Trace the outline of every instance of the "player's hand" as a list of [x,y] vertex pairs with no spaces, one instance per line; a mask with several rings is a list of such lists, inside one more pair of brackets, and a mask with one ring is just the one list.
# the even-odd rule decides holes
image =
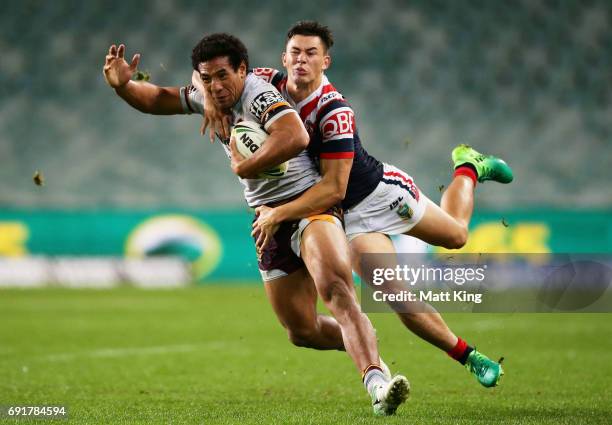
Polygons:
[[205,101],[205,109],[199,134],[204,135],[208,127],[209,133],[210,142],[214,144],[216,133],[223,139],[226,139],[230,137],[231,116],[222,113],[208,107],[208,103]]
[[243,178],[250,179],[257,178],[257,175],[246,175],[242,172],[243,170],[241,166],[245,160],[245,157],[239,152],[237,148],[235,139],[232,136],[230,139],[229,145],[231,156],[231,160],[230,165],[233,172],[237,175]]
[[230,165],[234,173],[238,174],[240,164],[246,159],[240,153],[237,148],[235,138],[231,136],[230,140],[229,145],[231,156],[231,163]]
[[136,54],[134,55],[130,64],[128,64],[124,58],[125,52],[125,45],[121,44],[117,47],[114,43],[110,47],[105,59],[105,64],[103,68],[103,73],[106,81],[111,87],[116,89],[123,86],[129,82],[134,72],[136,72],[140,58],[140,54]]
[[279,228],[281,223],[278,216],[276,209],[265,206],[256,207],[256,219],[253,225],[252,236],[257,237],[256,242],[256,247],[258,254],[268,245]]

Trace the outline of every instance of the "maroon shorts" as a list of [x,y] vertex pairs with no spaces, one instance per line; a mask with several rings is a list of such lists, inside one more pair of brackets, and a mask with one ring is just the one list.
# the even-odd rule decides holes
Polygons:
[[[320,220],[324,220],[343,225],[342,216],[342,210],[339,206],[335,206],[320,214],[314,215],[305,219],[283,222],[268,244],[263,250],[258,257],[258,264],[263,281],[268,281],[291,274],[304,266],[304,262],[296,253],[295,248],[292,248],[292,239],[295,244],[296,236],[300,236],[305,227],[313,221]],[[257,235],[253,238],[256,242]]]

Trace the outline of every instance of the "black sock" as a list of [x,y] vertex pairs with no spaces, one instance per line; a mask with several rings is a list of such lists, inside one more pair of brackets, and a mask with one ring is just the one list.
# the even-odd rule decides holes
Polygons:
[[474,351],[474,348],[468,345],[465,350],[463,354],[460,358],[456,359],[463,365],[465,365],[469,356],[472,351]]

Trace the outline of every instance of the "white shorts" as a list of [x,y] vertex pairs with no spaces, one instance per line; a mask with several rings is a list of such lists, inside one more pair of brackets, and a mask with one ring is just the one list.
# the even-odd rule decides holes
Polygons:
[[421,193],[411,177],[398,168],[388,164],[383,164],[383,178],[373,192],[356,205],[344,212],[346,234],[349,241],[360,234],[376,232],[391,235],[406,233],[419,222],[424,215],[427,203],[427,197]]

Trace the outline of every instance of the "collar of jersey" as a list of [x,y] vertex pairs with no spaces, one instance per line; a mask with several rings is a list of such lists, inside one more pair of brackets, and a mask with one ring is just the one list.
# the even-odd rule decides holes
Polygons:
[[300,112],[301,108],[310,102],[315,98],[321,95],[322,89],[324,86],[330,84],[325,74],[323,74],[321,83],[319,87],[303,100],[296,104],[296,109]]

